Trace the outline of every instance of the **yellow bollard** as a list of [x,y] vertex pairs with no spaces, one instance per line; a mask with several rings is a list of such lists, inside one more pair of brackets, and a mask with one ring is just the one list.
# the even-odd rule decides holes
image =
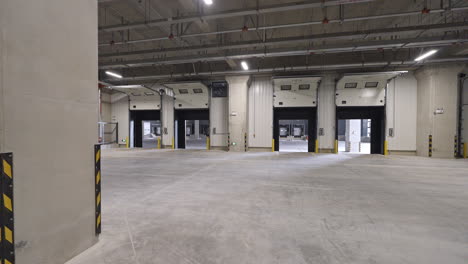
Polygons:
[[272,139],[272,150],[271,148],[272,152],[275,152],[275,139]]
[[172,140],[172,146],[171,144],[172,149],[175,149],[175,141],[173,137]]
[[388,141],[384,141],[384,155],[387,156],[388,154]]
[[206,149],[209,150],[210,150],[210,137],[207,137],[206,142]]
[[319,153],[319,143],[318,138],[315,142],[315,153]]
[[157,149],[161,149],[161,138],[157,138]]
[[335,154],[338,154],[339,150],[338,152],[338,142],[339,144],[338,140],[335,140],[335,149],[334,150]]
[[126,148],[129,148],[129,137],[126,137]]

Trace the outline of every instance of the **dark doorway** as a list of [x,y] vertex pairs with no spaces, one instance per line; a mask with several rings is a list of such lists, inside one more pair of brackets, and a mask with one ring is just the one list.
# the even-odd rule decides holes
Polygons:
[[[294,121],[294,120],[298,122],[297,128],[299,127],[299,123],[308,124],[303,126],[304,131],[302,131],[302,135],[307,135],[306,142],[307,140],[307,152],[315,152],[316,138],[317,116],[317,112],[316,107],[300,107],[296,108],[274,108],[274,129],[273,134],[275,142],[275,151],[280,151],[280,134],[283,133],[283,139],[284,137],[285,127],[284,125],[286,120]],[[294,124],[290,129],[290,134],[294,137]],[[299,133],[299,130],[295,131]],[[281,128],[283,130],[281,133]]]
[[[195,121],[200,121],[201,132],[199,129],[198,133],[201,133],[203,138],[205,139],[205,148],[206,146],[206,137],[209,136],[209,109],[191,109],[189,110],[175,110],[175,126],[176,148],[182,149],[191,148],[195,149],[200,148],[200,141],[199,137],[191,139],[193,134],[194,136],[196,134],[194,130],[195,126]],[[208,129],[205,128],[208,127]]]
[[143,135],[144,131],[143,127],[144,123],[143,121],[147,121],[150,120],[153,122],[159,121],[160,119],[160,111],[158,110],[132,110],[134,111],[130,111],[130,119],[134,126],[134,147],[138,148],[142,148],[143,146]]
[[340,140],[339,135],[344,133],[339,128],[344,126],[338,122],[345,122],[339,120],[365,120],[366,127],[370,122],[370,134],[365,136],[370,139],[370,154],[384,154],[385,128],[385,107],[378,106],[380,107],[336,107],[336,140]]

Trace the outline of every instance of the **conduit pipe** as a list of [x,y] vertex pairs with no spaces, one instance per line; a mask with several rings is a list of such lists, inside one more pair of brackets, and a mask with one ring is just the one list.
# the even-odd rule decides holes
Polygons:
[[319,8],[349,4],[372,2],[376,0],[335,0],[333,1],[317,1],[312,3],[306,2],[283,4],[264,7],[257,9],[249,9],[226,11],[212,14],[188,16],[184,17],[175,17],[159,19],[145,22],[133,23],[129,24],[115,25],[100,27],[98,31],[103,31],[107,32],[132,29],[137,28],[144,28],[174,24],[209,20],[244,16],[264,14],[280,12],[315,8]]
[[430,46],[433,47],[439,47],[453,45],[453,43],[463,43],[468,42],[468,39],[453,38],[441,40],[440,38],[421,38],[417,39],[403,39],[384,41],[377,41],[357,42],[346,45],[332,45],[320,46],[309,49],[299,49],[295,50],[277,49],[269,51],[256,51],[244,53],[234,53],[223,55],[213,55],[195,56],[169,57],[158,59],[153,59],[131,60],[104,63],[99,66],[100,69],[111,69],[137,67],[160,65],[172,65],[189,63],[204,62],[223,61],[227,59],[245,59],[257,57],[270,57],[297,56],[313,54],[323,54],[340,53],[371,50],[382,49],[407,48],[418,48]]
[[[421,15],[421,11],[414,11],[412,12],[396,13],[371,16],[360,17],[350,18],[346,18],[341,20],[337,19],[331,20],[327,23],[343,23],[369,20],[390,18],[412,16],[417,15]],[[256,27],[248,30],[256,31],[272,29],[288,28],[293,27],[298,27],[323,24],[321,19],[320,21],[314,21],[299,23],[276,25]],[[102,43],[98,45],[101,47],[115,45],[134,44],[166,40],[170,40],[168,36],[160,36],[162,37],[150,38],[146,39],[132,40],[120,42],[106,43]],[[173,36],[174,39],[181,38],[189,38],[206,36],[241,32],[243,31],[242,27],[237,29],[198,33],[185,35]],[[441,9],[431,10],[431,14],[437,13],[441,13],[446,11],[450,11],[455,12],[468,10],[468,7],[460,7],[456,8],[446,9]]]
[[217,44],[197,46],[187,47],[178,47],[162,49],[150,49],[125,52],[108,53],[100,54],[100,58],[138,55],[147,54],[164,54],[168,52],[191,52],[215,50],[215,51],[231,49],[235,49],[255,47],[261,47],[282,44],[287,44],[334,39],[364,39],[375,36],[380,36],[391,35],[404,32],[425,31],[430,31],[434,32],[441,31],[455,31],[468,29],[468,22],[456,22],[458,23],[434,24],[402,27],[398,28],[384,28],[368,30],[343,32],[329,33],[313,35],[293,37],[272,39],[266,42],[258,41],[247,41],[234,43],[223,45],[217,45]]
[[454,58],[447,58],[427,60],[422,62],[416,63],[412,60],[408,61],[375,62],[369,62],[345,64],[321,65],[286,67],[255,69],[245,71],[243,70],[204,72],[200,72],[196,74],[190,73],[183,73],[159,75],[127,77],[117,80],[118,82],[127,81],[140,81],[151,80],[168,79],[194,77],[210,77],[232,75],[250,75],[255,74],[278,73],[301,71],[318,70],[322,70],[324,71],[329,70],[376,67],[409,67],[417,65],[417,66],[429,64],[452,62],[461,62],[465,63],[468,62],[468,57],[456,57]]

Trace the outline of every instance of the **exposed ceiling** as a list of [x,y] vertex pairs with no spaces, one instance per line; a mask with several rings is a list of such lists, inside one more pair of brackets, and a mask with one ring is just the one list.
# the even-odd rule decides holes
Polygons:
[[[326,70],[362,71],[363,68],[370,71],[413,69],[425,64],[453,61],[468,63],[468,2],[464,0],[327,0],[301,1],[287,0],[244,0],[238,1],[216,0],[209,6],[201,0],[99,0],[99,64],[101,70],[111,70],[123,75],[122,79],[113,78],[101,73],[101,80],[117,84],[141,83],[214,78],[225,75],[244,73],[308,73]],[[414,58],[431,48],[436,48],[440,51],[429,59],[418,63],[414,62]],[[243,60],[248,61],[250,71],[244,71],[239,63]]]

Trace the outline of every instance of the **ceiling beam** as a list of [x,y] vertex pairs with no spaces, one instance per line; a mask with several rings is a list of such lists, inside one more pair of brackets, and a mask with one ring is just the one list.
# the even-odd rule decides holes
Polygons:
[[222,45],[209,45],[185,47],[180,47],[161,49],[140,50],[128,52],[106,53],[98,55],[101,58],[105,58],[129,56],[148,54],[165,54],[169,52],[187,52],[210,51],[217,51],[222,50],[270,46],[273,45],[289,44],[305,42],[319,41],[334,39],[367,39],[371,37],[378,36],[394,35],[400,33],[404,33],[422,31],[440,32],[464,30],[468,29],[468,21],[466,22],[426,25],[414,26],[395,28],[389,28],[358,31],[342,32],[313,35],[294,37],[271,39],[265,42],[261,41],[253,41],[239,42]]
[[439,47],[451,45],[454,43],[463,43],[468,42],[468,39],[454,38],[449,38],[443,39],[436,37],[434,38],[401,39],[393,40],[356,42],[347,44],[318,46],[302,49],[300,48],[292,50],[288,49],[280,49],[239,53],[240,52],[221,55],[206,55],[186,57],[167,57],[160,59],[152,59],[134,60],[104,63],[99,66],[100,69],[112,69],[150,66],[161,65],[170,65],[190,63],[220,61],[226,60],[232,63],[231,67],[237,67],[236,59],[246,59],[258,57],[272,57],[295,56],[314,54],[324,54],[339,53],[385,49],[417,48],[426,47]]
[[[421,11],[413,11],[411,12],[403,12],[370,16],[353,17],[349,18],[339,19],[330,19],[328,23],[342,23],[362,21],[403,17],[421,15]],[[319,25],[323,23],[322,19],[315,21],[311,21],[300,23],[281,24],[277,25],[271,25],[259,26],[254,28],[250,28],[249,31],[256,31],[276,29],[310,26],[313,25]],[[234,33],[239,33],[244,30],[241,28],[236,28],[234,29],[224,30],[220,31],[204,32],[189,34],[175,35],[174,38],[191,38],[225,34]],[[143,39],[127,40],[129,41],[117,42],[113,43],[112,45],[118,45],[135,44],[151,42],[162,41],[164,40],[167,41],[169,40],[168,36],[162,36],[158,37],[155,37]],[[459,8],[443,9],[439,9],[431,10],[431,14],[437,14],[445,12],[455,12],[464,11],[468,10],[468,7],[457,7]],[[101,47],[111,46],[111,43],[102,43],[98,45]]]
[[125,30],[139,28],[146,28],[150,27],[168,25],[172,24],[194,22],[204,20],[209,20],[225,18],[239,17],[251,15],[255,15],[288,11],[300,10],[314,8],[321,8],[331,6],[335,6],[348,4],[372,2],[376,0],[334,0],[330,1],[320,1],[308,2],[292,3],[268,6],[256,9],[246,9],[226,11],[217,13],[201,15],[197,15],[181,17],[175,17],[158,19],[144,22],[125,24],[105,26],[99,28],[99,31],[103,31],[108,32],[112,31]]
[[443,58],[421,61],[423,62],[416,62],[412,60],[406,61],[390,61],[368,62],[343,64],[317,65],[272,68],[254,69],[246,71],[242,70],[220,71],[213,72],[183,73],[179,73],[159,75],[138,76],[134,77],[127,77],[117,80],[107,81],[116,83],[139,82],[143,83],[144,82],[171,79],[190,78],[213,77],[222,77],[230,75],[246,75],[265,74],[269,73],[272,74],[296,72],[315,71],[323,71],[344,69],[363,68],[379,68],[390,67],[406,69],[429,64],[450,63],[454,63],[458,62],[465,63],[468,61],[468,57],[452,57],[450,58]]

